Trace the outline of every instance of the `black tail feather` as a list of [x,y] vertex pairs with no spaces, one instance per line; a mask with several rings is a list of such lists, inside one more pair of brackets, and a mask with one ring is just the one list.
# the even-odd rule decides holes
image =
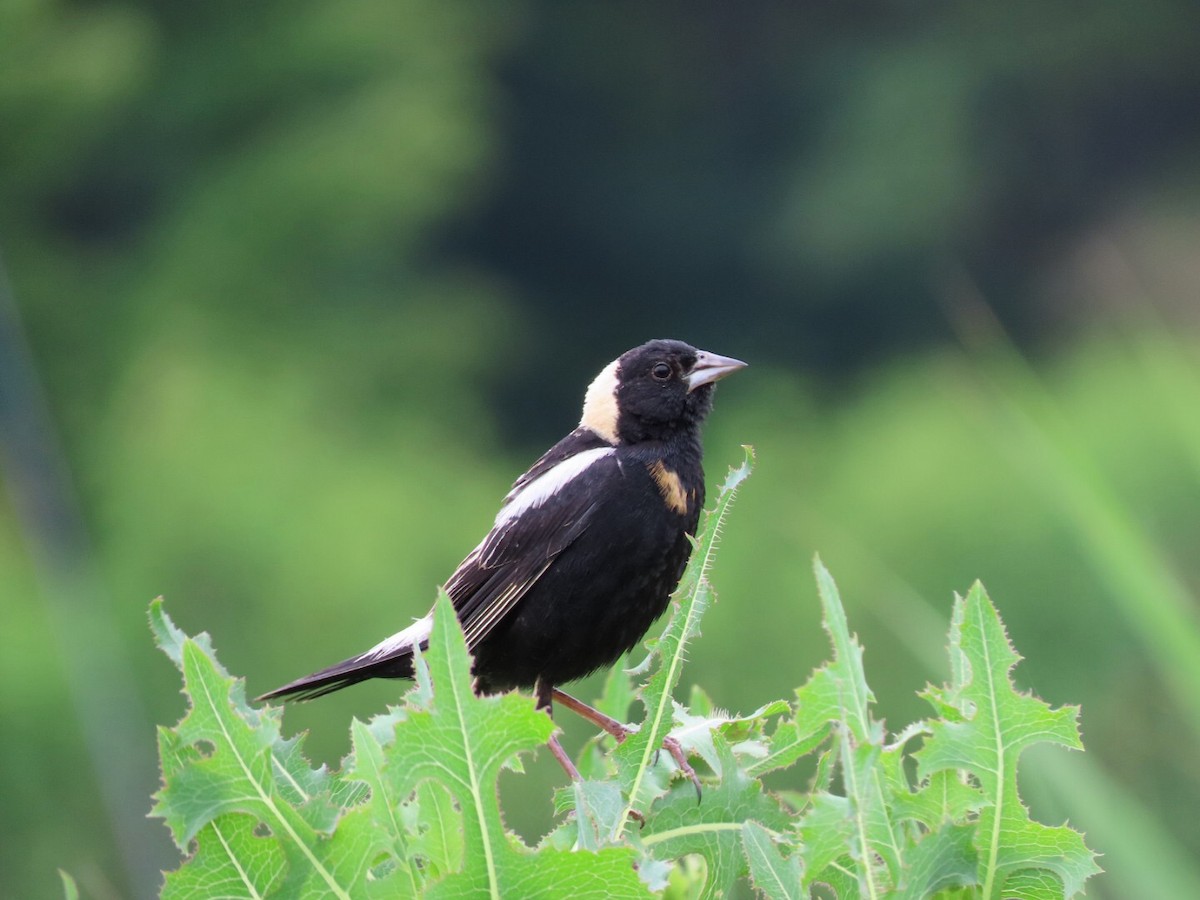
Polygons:
[[277,699],[303,701],[313,699],[371,678],[413,678],[413,669],[411,651],[391,658],[373,658],[369,656],[359,656],[351,658],[289,683],[255,698],[256,702]]

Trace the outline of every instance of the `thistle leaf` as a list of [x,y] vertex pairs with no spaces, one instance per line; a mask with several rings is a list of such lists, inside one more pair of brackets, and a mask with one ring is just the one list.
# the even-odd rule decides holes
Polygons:
[[1017,767],[1023,749],[1043,741],[1081,750],[1077,706],[1053,708],[1030,694],[1016,691],[1010,672],[1020,659],[983,587],[976,583],[965,598],[957,596],[950,635],[951,682],[940,689],[931,688],[925,693],[939,712],[951,707],[955,714],[929,723],[930,737],[915,755],[922,780],[946,770],[964,770],[972,774],[987,802],[980,807],[976,841],[984,900],[1011,894],[1006,882],[1044,884],[1045,876],[1012,878],[1014,873],[1026,869],[1043,869],[1057,877],[1059,896],[1073,897],[1082,890],[1084,880],[1100,871],[1079,833],[1067,827],[1051,827],[1033,821],[1018,794]]
[[382,778],[390,797],[408,797],[429,779],[441,785],[452,797],[461,815],[463,867],[426,887],[426,897],[549,897],[569,895],[579,897],[644,897],[647,893],[632,867],[633,853],[629,848],[610,848],[594,853],[575,853],[548,846],[534,851],[515,840],[504,828],[496,786],[501,769],[517,754],[537,749],[548,740],[554,725],[528,698],[516,693],[480,698],[473,693],[466,643],[449,599],[443,594],[435,605],[429,647],[424,655],[433,691],[426,708],[411,708],[394,725],[394,738],[386,746]]
[[785,858],[767,830],[754,822],[747,822],[742,829],[742,840],[750,871],[751,879],[756,889],[770,900],[801,900],[807,896],[801,885],[801,867],[798,854]]
[[691,784],[679,783],[654,804],[639,835],[641,844],[652,858],[671,861],[689,854],[702,855],[707,865],[707,879],[702,893],[703,897],[725,897],[736,879],[749,871],[742,839],[742,829],[746,822],[756,822],[777,832],[789,829],[789,818],[777,800],[763,789],[761,783],[740,769],[730,746],[717,734],[714,741],[723,775],[717,783],[707,786],[699,804]]
[[223,852],[248,892],[257,877],[279,881],[292,896],[329,896],[347,898],[364,883],[368,864],[379,848],[375,832],[359,819],[341,821],[334,837],[327,833],[338,817],[329,815],[330,789],[326,774],[300,764],[296,742],[281,739],[279,712],[269,707],[257,711],[246,704],[244,683],[229,676],[216,660],[206,635],[195,641],[179,632],[156,599],[150,610],[152,628],[166,654],[181,668],[190,709],[175,729],[158,729],[163,782],[152,814],[163,817],[182,851],[197,841],[186,869],[169,877],[167,883],[187,897],[192,871],[216,873]]

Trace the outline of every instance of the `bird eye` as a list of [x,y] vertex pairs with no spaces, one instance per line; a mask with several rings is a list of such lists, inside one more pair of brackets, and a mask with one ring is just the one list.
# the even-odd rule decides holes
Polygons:
[[651,372],[654,378],[661,381],[665,381],[671,377],[672,371],[671,367],[667,363],[660,362],[653,366]]

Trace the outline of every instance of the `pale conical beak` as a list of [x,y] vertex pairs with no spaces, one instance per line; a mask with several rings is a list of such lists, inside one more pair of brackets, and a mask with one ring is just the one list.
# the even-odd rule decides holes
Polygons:
[[699,351],[695,365],[686,377],[689,392],[703,385],[712,383],[734,372],[747,366],[747,363],[733,358],[721,356],[707,351]]

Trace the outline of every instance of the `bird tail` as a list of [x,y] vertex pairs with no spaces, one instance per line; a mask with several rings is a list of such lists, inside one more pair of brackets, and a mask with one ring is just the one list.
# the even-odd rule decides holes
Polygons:
[[412,654],[410,649],[401,656],[388,660],[376,660],[353,657],[272,690],[255,698],[257,702],[275,699],[294,700],[310,700],[372,678],[413,678]]
[[412,678],[414,674],[412,657],[414,645],[426,646],[432,618],[426,617],[360,655],[353,657],[294,681],[257,697],[256,702],[274,699],[297,700],[309,700],[341,689],[356,683],[374,678]]

